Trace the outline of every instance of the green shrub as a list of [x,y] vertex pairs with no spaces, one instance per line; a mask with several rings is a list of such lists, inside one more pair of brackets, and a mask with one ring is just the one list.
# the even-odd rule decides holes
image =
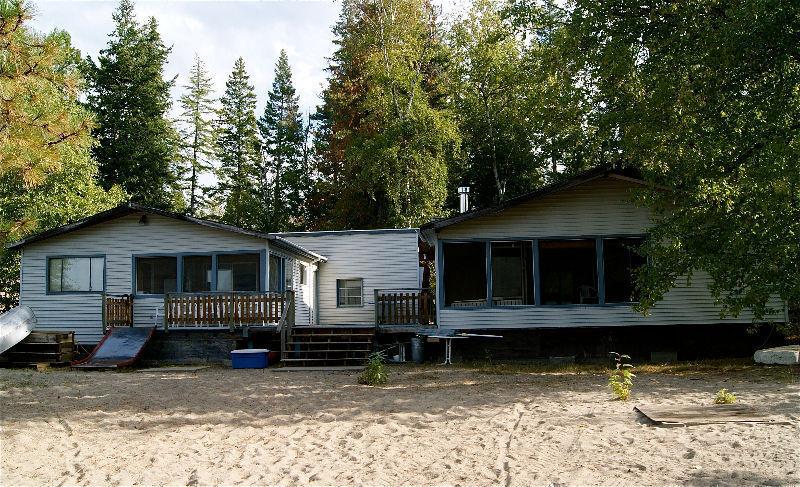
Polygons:
[[610,355],[615,362],[615,367],[609,376],[609,387],[618,400],[625,400],[629,399],[635,375],[631,371],[634,367],[625,361],[630,360],[630,356],[621,354],[611,351]]
[[716,394],[714,400],[714,404],[732,404],[736,402],[736,396],[725,388],[721,388]]
[[364,370],[358,378],[358,383],[372,386],[385,384],[388,380],[388,369],[385,364],[385,357],[383,352],[373,352],[368,359]]

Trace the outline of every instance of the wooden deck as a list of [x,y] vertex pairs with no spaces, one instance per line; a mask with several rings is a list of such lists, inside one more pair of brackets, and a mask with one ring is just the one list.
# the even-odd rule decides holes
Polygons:
[[164,328],[218,328],[277,324],[285,313],[287,300],[286,293],[204,293],[200,294],[169,294],[165,296],[164,305]]
[[375,289],[375,322],[377,326],[392,325],[409,325],[434,326],[436,322],[436,309],[434,293],[431,289],[423,288],[407,289]]

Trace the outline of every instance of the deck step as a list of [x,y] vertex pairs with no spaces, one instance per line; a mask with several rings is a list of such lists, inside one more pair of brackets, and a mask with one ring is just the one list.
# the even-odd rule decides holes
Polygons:
[[285,367],[316,365],[316,366],[360,365],[366,362],[372,350],[375,334],[374,328],[364,328],[328,327],[324,328],[306,327],[296,327],[291,330],[291,335],[285,345],[286,349],[282,352],[282,361]]
[[281,361],[285,363],[310,362],[314,362],[337,361],[358,361],[363,362],[366,360],[363,358],[340,358],[336,359],[320,358],[286,358]]
[[310,349],[292,349],[287,352],[292,353],[315,353],[332,352],[330,353],[339,352],[362,353],[368,354],[372,352],[372,350],[363,348],[359,349],[347,348],[312,348]]
[[293,333],[293,336],[298,337],[325,337],[340,338],[363,337],[372,337],[376,334],[372,333],[338,333],[334,334],[328,333]]
[[368,341],[348,342],[341,340],[330,340],[326,341],[318,340],[311,340],[297,341],[297,337],[293,337],[294,340],[285,344],[290,345],[372,345],[372,341]]

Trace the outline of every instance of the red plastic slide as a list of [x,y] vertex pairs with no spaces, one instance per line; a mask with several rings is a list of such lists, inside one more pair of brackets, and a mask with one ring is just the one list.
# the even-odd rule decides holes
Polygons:
[[73,362],[72,366],[78,368],[113,368],[129,366],[136,362],[155,331],[155,327],[113,327],[107,333],[94,349],[89,356],[81,360]]

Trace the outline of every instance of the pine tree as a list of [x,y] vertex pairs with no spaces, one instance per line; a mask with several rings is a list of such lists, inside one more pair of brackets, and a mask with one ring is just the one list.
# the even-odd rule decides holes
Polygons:
[[210,160],[215,154],[213,122],[214,112],[212,93],[212,83],[204,62],[196,55],[195,62],[189,73],[189,80],[184,87],[185,92],[180,99],[180,103],[182,110],[181,118],[182,126],[180,132],[182,139],[182,159],[188,174],[187,188],[188,196],[188,213],[194,216],[205,204],[205,196],[199,184],[199,179],[201,175],[208,172],[212,166]]
[[215,190],[216,195],[224,205],[224,212],[221,218],[226,222],[237,226],[254,227],[259,225],[259,214],[264,210],[260,208],[256,184],[259,178],[258,170],[260,163],[260,145],[255,115],[256,97],[244,64],[244,60],[240,57],[236,61],[226,84],[226,90],[220,101],[221,106],[218,113],[217,126],[217,159],[221,162],[218,174],[218,185]]
[[91,58],[87,59],[87,78],[89,85],[88,104],[96,116],[97,126],[93,133],[98,142],[93,152],[99,165],[101,182],[107,189],[117,183],[128,192],[132,200],[151,206],[166,208],[174,205],[174,193],[176,182],[175,166],[178,142],[177,136],[167,115],[171,107],[170,90],[175,80],[164,80],[164,66],[171,49],[165,46],[158,32],[156,19],[152,18],[142,25],[136,22],[133,1],[122,0],[113,16],[115,28],[111,34],[107,48],[101,51],[96,64]]
[[19,290],[19,253],[6,251],[5,244],[111,207],[124,198],[124,194],[117,186],[107,193],[96,182],[97,166],[90,156],[92,116],[79,102],[79,93],[83,83],[79,68],[80,56],[70,43],[69,34],[57,30],[43,36],[29,28],[32,6],[22,1],[0,1],[0,94],[0,219],[0,312],[17,304]]
[[306,137],[298,100],[292,80],[292,75],[286,52],[282,49],[275,70],[275,76],[264,113],[258,123],[263,142],[264,160],[261,183],[262,201],[269,219],[262,224],[262,231],[281,231],[301,229],[305,227],[303,202],[310,183],[306,163]]
[[433,6],[426,0],[345,0],[334,32],[337,49],[331,59],[329,83],[323,95],[324,105],[319,111],[327,140],[318,146],[323,150],[318,168],[321,173],[320,184],[329,194],[314,199],[318,209],[333,205],[334,209],[319,226],[352,227],[405,226],[417,225],[441,214],[447,190],[448,168],[460,146],[460,137],[452,115],[444,104],[445,92],[442,81],[446,58],[441,31]]

